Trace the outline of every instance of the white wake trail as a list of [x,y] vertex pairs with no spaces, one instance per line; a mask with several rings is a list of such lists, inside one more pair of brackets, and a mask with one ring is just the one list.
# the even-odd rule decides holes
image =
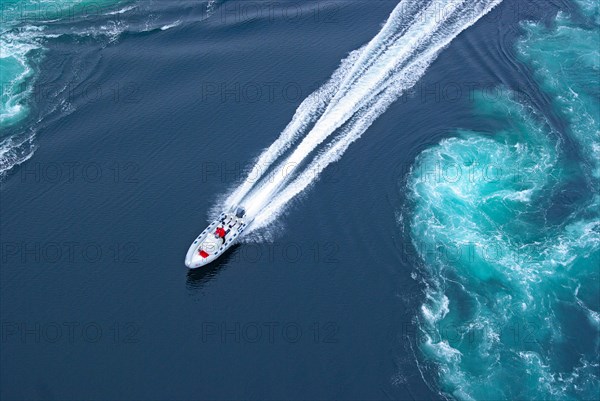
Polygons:
[[[423,1],[403,1],[393,11],[381,30],[365,47],[359,59],[345,76],[336,96],[337,101],[348,92],[348,90],[365,71],[378,61],[380,57],[390,45],[406,32],[411,25],[416,19],[423,18],[426,8]],[[331,102],[331,107],[338,102]]]
[[[262,227],[276,218],[290,200],[307,188],[329,164],[339,159],[352,142],[358,139],[379,116],[405,91],[415,85],[438,55],[452,40],[503,0],[482,0],[474,1],[458,0],[443,2],[436,0],[425,0],[420,2],[404,1],[397,6],[377,36],[362,49],[352,53],[334,74],[331,80],[317,92],[324,91],[326,96],[312,94],[298,110],[292,121],[276,142],[260,156],[256,166],[263,171],[265,166],[271,166],[300,139],[307,129],[314,123],[310,130],[291,153],[273,168],[274,173],[269,179],[264,178],[255,185],[257,177],[250,174],[246,181],[228,198],[228,205],[243,203],[254,222],[250,230]],[[303,172],[296,173],[307,157],[342,126],[342,132],[318,154]]]
[[384,29],[378,33],[377,37],[364,47],[351,53],[347,58],[342,61],[341,65],[334,73],[328,82],[312,94],[300,105],[290,123],[275,142],[260,155],[244,182],[226,200],[227,205],[237,205],[267,171],[274,161],[289,149],[301,134],[305,133],[308,126],[315,122],[332,103],[332,99],[339,96],[340,92],[352,84],[360,73],[376,61],[378,55],[385,50],[385,42],[396,38],[404,32],[403,27],[408,27],[413,18],[419,15],[419,2],[407,2],[408,6],[402,8],[403,12],[408,10],[407,15],[395,16],[401,8],[396,8],[390,17],[395,23],[384,25]]
[[391,104],[400,96],[401,92],[391,87],[374,102],[365,106],[360,115],[352,119],[339,136],[320,153],[315,158],[301,174],[281,190],[268,205],[257,214],[253,221],[249,231],[263,228],[277,219],[284,210],[285,206],[294,198],[309,187],[319,176],[328,165],[340,159],[351,143],[359,139],[362,135],[379,116],[384,113]]
[[251,228],[253,230],[264,227],[279,217],[285,206],[291,200],[311,185],[328,165],[340,159],[349,146],[363,134],[381,114],[385,112],[402,94],[406,89],[414,86],[423,75],[442,49],[448,45],[458,34],[473,24],[502,0],[492,2],[480,11],[479,17],[467,22],[461,29],[446,37],[429,48],[412,62],[389,77],[386,82],[382,84],[384,91],[373,101],[364,105],[353,117],[338,137],[321,152],[315,158],[307,168],[295,179],[278,192],[273,199],[256,216]]
[[307,129],[312,124],[319,118],[339,88],[344,78],[355,63],[361,53],[362,49],[351,53],[347,58],[342,61],[341,65],[334,73],[327,83],[307,97],[301,104],[296,111],[291,121],[274,143],[262,152],[255,162],[253,167],[241,185],[233,191],[225,201],[226,205],[235,206],[239,204],[257,182],[267,173],[273,162],[283,155]]

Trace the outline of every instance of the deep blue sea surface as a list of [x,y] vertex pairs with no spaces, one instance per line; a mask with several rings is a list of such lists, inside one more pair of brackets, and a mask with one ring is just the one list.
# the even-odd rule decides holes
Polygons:
[[[0,398],[4,400],[332,399],[351,400],[593,400],[600,396],[600,15],[597,0],[489,0],[436,2],[431,0],[207,1],[194,0],[66,1],[9,0],[2,3],[1,49],[0,218]],[[189,272],[182,262],[189,245],[221,208],[243,203],[254,220],[247,236],[216,264]]]

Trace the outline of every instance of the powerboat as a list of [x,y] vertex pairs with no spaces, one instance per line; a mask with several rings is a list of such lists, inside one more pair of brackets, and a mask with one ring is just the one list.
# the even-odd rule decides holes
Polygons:
[[214,221],[197,237],[188,250],[185,261],[186,266],[191,269],[196,269],[206,265],[214,261],[222,255],[239,239],[242,233],[246,228],[248,223],[245,219],[246,215],[246,210],[242,207],[237,207],[228,212],[221,213],[218,219]]

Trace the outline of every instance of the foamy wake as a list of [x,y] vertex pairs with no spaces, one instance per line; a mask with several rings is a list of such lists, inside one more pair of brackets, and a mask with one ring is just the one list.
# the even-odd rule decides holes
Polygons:
[[[281,214],[292,199],[308,188],[328,165],[340,159],[343,154],[397,98],[417,83],[440,52],[457,36],[496,6],[502,0],[454,1],[425,0],[421,1],[403,1],[396,7],[379,33],[363,48],[351,53],[326,84],[306,99],[298,109],[292,120],[277,140],[258,157],[246,180],[226,198],[226,209],[241,204],[246,207],[249,217],[254,220],[248,232],[261,228],[269,224]],[[306,159],[314,153],[314,159],[307,164]]]

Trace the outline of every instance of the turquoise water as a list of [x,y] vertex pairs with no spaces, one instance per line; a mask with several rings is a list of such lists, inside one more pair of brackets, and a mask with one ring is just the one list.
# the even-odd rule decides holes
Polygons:
[[41,49],[41,37],[37,33],[41,30],[33,25],[17,26],[23,22],[25,10],[22,10],[22,5],[26,2],[9,2],[3,5],[2,24],[0,38],[0,83],[2,87],[2,96],[0,104],[0,124],[4,127],[16,123],[25,117],[28,111],[27,98],[31,88],[31,79],[34,74],[33,68],[33,53]]
[[[220,162],[222,150],[242,167],[273,141],[306,95],[325,82],[343,57],[371,40],[398,2],[341,2],[334,0],[302,3],[302,19],[289,21],[295,2],[267,2],[261,18],[247,18],[239,11],[245,2],[183,0],[122,2],[3,0],[1,76],[2,86],[0,160],[3,241],[6,245],[89,242],[102,244],[108,263],[39,260],[33,255],[5,255],[9,262],[1,271],[3,323],[102,322],[107,331],[116,323],[136,322],[140,344],[110,344],[27,342],[13,336],[2,351],[2,398],[137,399],[176,398],[235,399],[269,398],[326,399],[442,399],[439,391],[453,399],[598,399],[600,204],[598,54],[600,15],[596,2],[579,2],[580,9],[554,16],[541,1],[537,12],[553,24],[524,23],[515,51],[524,69],[509,63],[493,66],[488,73],[509,83],[533,77],[548,103],[531,104],[504,87],[499,98],[479,93],[472,115],[464,120],[460,103],[423,102],[416,95],[403,98],[340,160],[332,181],[323,180],[285,217],[278,243],[261,247],[243,244],[216,267],[185,276],[181,256],[205,222],[206,212],[229,185],[238,185],[227,171],[211,176],[202,166]],[[397,253],[383,249],[395,229],[393,221],[381,228],[382,246],[363,248],[357,239],[378,216],[386,223],[398,207],[384,196],[390,185],[390,159],[398,156],[408,164],[429,135],[475,124],[480,131],[461,129],[419,155],[408,178],[410,206],[404,220],[423,262],[419,267],[406,263],[399,269]],[[513,12],[517,2],[505,0],[498,12],[463,33],[427,73],[424,86],[453,77],[486,83],[491,77],[484,70],[504,48],[488,50],[508,34],[495,22]],[[202,343],[199,339],[205,323],[225,321],[226,325],[299,321],[306,334],[299,343]],[[303,93],[293,100],[279,92],[272,101],[265,85],[262,100],[202,93],[214,86],[250,86],[257,82],[301,83]],[[417,360],[398,349],[399,312],[416,319],[421,331]],[[78,177],[57,182],[46,167],[72,166],[74,162],[104,169],[100,183]],[[314,344],[312,328],[332,321],[337,329],[334,343]],[[112,261],[115,241],[125,247],[135,244],[137,264]],[[303,246],[302,260],[293,264],[279,252],[287,244]],[[95,82],[105,89],[99,101],[88,101],[82,89]],[[411,303],[421,290],[413,284],[410,273],[426,287],[425,302]],[[129,83],[140,84],[132,98],[126,89]],[[261,260],[252,259],[257,250],[266,250]],[[61,378],[69,376],[73,385],[65,387]],[[124,88],[116,101],[113,88]],[[115,385],[97,388],[98,380]]]
[[583,15],[579,18],[559,13],[552,27],[532,22],[523,24],[524,34],[516,46],[518,58],[533,71],[537,84],[551,99],[553,112],[568,124],[556,129],[548,117],[506,89],[498,100],[477,95],[475,114],[498,128],[492,133],[462,130],[419,155],[408,179],[411,207],[410,234],[424,264],[423,279],[427,289],[418,322],[422,332],[419,347],[427,364],[433,363],[437,369],[439,389],[453,397],[464,400],[521,399],[551,399],[556,400],[597,399],[600,389],[598,380],[599,364],[600,297],[599,283],[600,249],[599,178],[600,132],[599,55],[597,47],[600,21],[597,1],[578,2]]
[[[71,103],[70,91],[86,79],[79,72],[85,68],[79,62],[87,56],[82,53],[90,50],[84,46],[92,44],[97,48],[95,54],[105,47],[117,45],[122,33],[127,32],[137,33],[170,29],[178,24],[180,16],[173,15],[178,5],[168,8],[171,3],[137,2],[129,0],[8,0],[1,3],[0,48],[0,81],[2,92],[0,99],[0,177],[4,176],[9,170],[32,157],[36,148],[36,136],[49,121],[49,115],[63,116],[72,112],[77,107]],[[73,44],[73,50],[62,55],[58,65],[64,67],[62,71],[47,67],[48,52],[66,44]],[[55,75],[51,82],[37,83],[44,72]],[[199,8],[206,9],[211,3],[201,2]],[[209,12],[204,12],[201,17],[206,17]]]
[[116,0],[75,0],[53,1],[49,2],[36,0],[8,0],[2,4],[2,25],[0,29],[0,82],[2,89],[2,96],[0,104],[0,125],[6,127],[20,122],[29,114],[31,90],[37,73],[37,67],[43,55],[44,42],[53,36],[45,34],[45,25],[60,21],[87,18],[102,11],[120,2]]
[[[44,59],[48,42],[69,34],[94,34],[94,30],[76,32],[71,24],[79,23],[90,27],[96,17],[110,11],[115,5],[126,2],[117,0],[55,0],[51,1],[29,0],[6,0],[1,6],[0,45],[0,85],[2,89],[0,100],[0,126],[3,130],[0,134],[0,178],[13,167],[26,161],[32,157],[36,148],[35,141],[38,125],[49,111],[32,111],[36,106],[36,97],[48,96],[49,92],[43,89],[41,93],[35,94],[33,88],[41,71],[40,66]],[[51,111],[68,107],[64,100],[55,100]],[[53,28],[63,23],[63,27],[53,31]],[[66,92],[66,86],[58,92]]]

